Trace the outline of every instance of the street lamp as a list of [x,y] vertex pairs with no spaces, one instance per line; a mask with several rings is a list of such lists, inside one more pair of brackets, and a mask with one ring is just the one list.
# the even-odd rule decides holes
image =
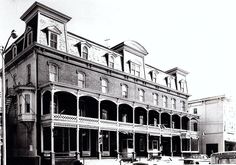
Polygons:
[[17,35],[14,29],[13,31],[12,29],[11,34],[8,39],[4,48],[3,46],[1,51],[2,59],[2,137],[3,135],[2,140],[3,138],[2,142],[3,148],[2,153],[3,165],[6,165],[6,114],[5,97],[5,55],[6,49],[11,38],[15,39],[16,37],[17,39]]

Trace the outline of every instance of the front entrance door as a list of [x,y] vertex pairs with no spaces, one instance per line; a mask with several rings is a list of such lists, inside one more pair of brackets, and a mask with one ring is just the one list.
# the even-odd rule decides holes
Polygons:
[[133,143],[133,139],[123,139],[122,144],[122,153],[123,157],[127,157],[131,158],[132,156],[133,151],[134,153]]
[[102,131],[102,156],[110,156],[110,133],[107,131]]

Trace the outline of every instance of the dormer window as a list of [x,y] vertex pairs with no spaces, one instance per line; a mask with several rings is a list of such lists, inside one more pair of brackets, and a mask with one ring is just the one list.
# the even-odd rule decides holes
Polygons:
[[16,57],[17,53],[17,46],[15,44],[12,49],[12,54],[13,58]]
[[56,34],[52,32],[50,34],[50,47],[57,49],[57,44],[58,46],[57,41],[57,34]]
[[140,65],[133,62],[130,62],[130,73],[135,76],[140,77],[140,68],[141,66]]
[[158,72],[154,70],[150,72],[151,78],[151,79],[155,84],[157,81],[157,76]]
[[109,66],[110,68],[114,68],[114,57],[113,56],[109,56]]
[[58,38],[61,33],[61,31],[55,26],[50,26],[46,28],[42,31],[45,31],[47,35],[48,41],[48,45],[53,48],[57,49],[58,47]]
[[88,48],[85,46],[83,46],[82,51],[82,58],[87,59],[88,59]]
[[166,83],[167,87],[171,88],[171,79],[173,79],[169,76],[167,77],[166,78]]
[[185,92],[185,82],[186,81],[182,80],[180,82],[180,90],[181,92]]

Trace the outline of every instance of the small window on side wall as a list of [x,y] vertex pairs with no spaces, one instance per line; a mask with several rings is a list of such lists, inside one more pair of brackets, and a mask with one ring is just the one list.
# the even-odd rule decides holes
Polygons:
[[58,66],[54,64],[50,63],[49,66],[49,81],[55,82],[58,81]]
[[144,102],[145,96],[144,98],[144,93],[145,93],[143,89],[139,89],[139,100],[140,102]]
[[85,74],[80,72],[76,73],[78,74],[78,87],[83,88],[85,87]]
[[102,90],[102,93],[108,93],[108,81],[106,79],[102,79],[101,82],[102,87],[101,85]]
[[128,86],[124,84],[122,84],[122,97],[127,98],[128,96]]

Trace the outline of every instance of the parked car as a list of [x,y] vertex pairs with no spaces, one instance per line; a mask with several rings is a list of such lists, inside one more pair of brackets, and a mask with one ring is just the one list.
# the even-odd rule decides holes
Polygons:
[[176,165],[181,164],[183,163],[177,160],[178,159],[173,159],[173,157],[165,156],[156,156],[149,159],[150,160],[142,161],[134,162],[133,165]]
[[210,159],[207,155],[203,154],[193,154],[195,155],[191,155],[191,156],[184,159],[184,165],[197,165],[195,164],[203,165],[207,165],[211,164],[210,161]]

